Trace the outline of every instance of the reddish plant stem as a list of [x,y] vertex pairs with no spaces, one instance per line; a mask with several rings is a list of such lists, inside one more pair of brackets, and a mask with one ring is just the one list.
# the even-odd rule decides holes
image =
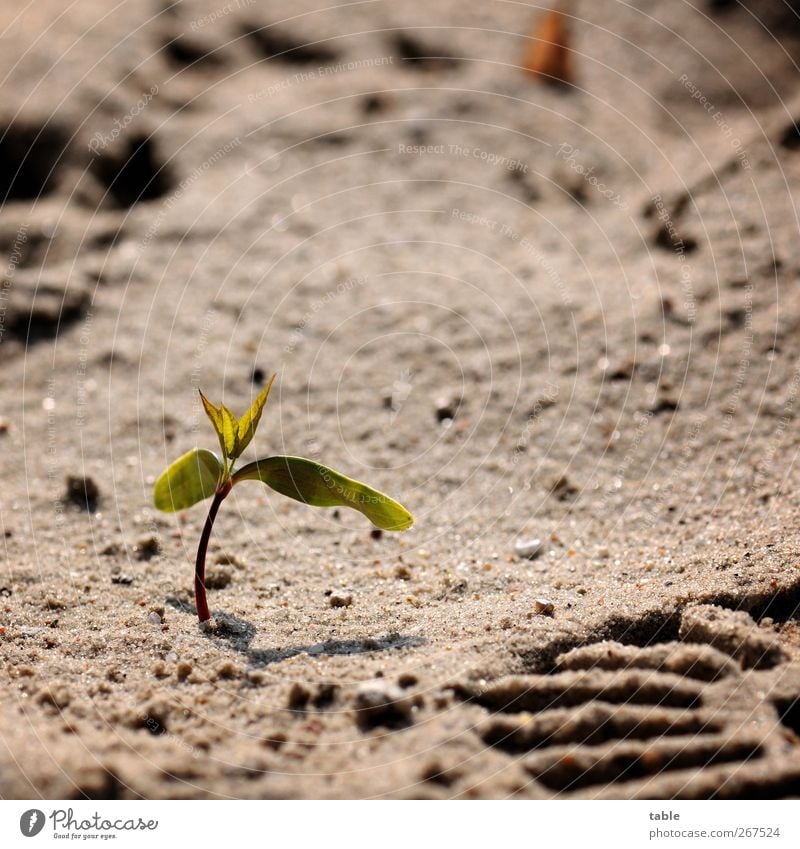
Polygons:
[[197,554],[195,572],[195,600],[199,623],[207,622],[211,617],[207,601],[205,582],[205,563],[208,544],[215,519],[221,503],[231,490],[232,486],[229,482],[215,492],[201,536]]

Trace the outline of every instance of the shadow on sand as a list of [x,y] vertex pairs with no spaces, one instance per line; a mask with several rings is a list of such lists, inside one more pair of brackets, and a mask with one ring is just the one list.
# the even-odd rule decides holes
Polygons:
[[[250,647],[258,630],[251,622],[224,612],[219,612],[214,615],[216,627],[205,634],[207,638],[219,642],[223,642],[243,655],[253,667],[259,668],[283,661],[301,654],[318,655],[351,655],[378,652],[424,645],[426,641],[422,636],[408,636],[392,633],[379,637],[368,637],[360,639],[340,640],[331,640],[318,643],[271,649],[254,649]],[[165,600],[168,605],[181,612],[196,615],[196,610],[194,606],[174,596],[170,596]]]

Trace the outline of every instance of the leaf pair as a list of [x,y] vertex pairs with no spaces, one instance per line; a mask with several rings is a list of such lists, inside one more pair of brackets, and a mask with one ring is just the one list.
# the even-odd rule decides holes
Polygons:
[[[259,480],[277,492],[303,503],[320,507],[349,507],[362,513],[376,526],[388,531],[404,531],[413,524],[413,517],[404,507],[383,493],[314,461],[305,458],[279,455],[259,460],[242,467],[231,479],[232,485],[251,480]],[[186,509],[214,494],[223,471],[223,465],[217,455],[205,449],[195,448],[178,459],[159,477],[154,489],[154,503],[157,508],[167,513]]]
[[273,374],[267,384],[254,401],[249,409],[242,417],[238,418],[223,404],[216,408],[201,391],[200,395],[205,411],[217,434],[223,454],[227,459],[232,461],[238,458],[251,441],[257,429],[272,383],[277,375]]
[[349,507],[362,513],[377,527],[391,531],[405,530],[413,524],[413,517],[404,507],[386,495],[315,461],[301,457],[276,456],[254,461],[232,474],[230,466],[242,453],[255,435],[275,374],[240,420],[222,403],[218,408],[200,393],[205,410],[219,438],[223,458],[208,450],[195,448],[176,460],[157,480],[154,490],[154,505],[165,513],[183,510],[218,493],[222,499],[235,484],[249,480],[259,480],[274,490],[297,501],[318,507]]

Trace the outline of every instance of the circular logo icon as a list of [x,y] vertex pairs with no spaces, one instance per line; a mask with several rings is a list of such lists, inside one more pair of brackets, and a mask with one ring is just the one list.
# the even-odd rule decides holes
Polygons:
[[24,812],[20,818],[20,829],[23,835],[30,837],[38,835],[44,827],[45,821],[45,815],[41,810],[35,809],[31,809]]

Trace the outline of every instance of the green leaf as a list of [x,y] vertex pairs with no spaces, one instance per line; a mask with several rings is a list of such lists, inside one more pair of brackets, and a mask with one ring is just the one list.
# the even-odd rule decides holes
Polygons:
[[226,455],[231,459],[235,459],[241,453],[237,450],[238,434],[238,419],[224,404],[220,404],[220,409],[222,424],[222,437]]
[[276,375],[273,373],[265,388],[261,391],[249,409],[240,419],[238,425],[238,454],[241,454],[250,442],[255,434],[272,384]]
[[153,492],[154,504],[158,509],[167,512],[173,512],[187,508],[213,495],[223,469],[220,459],[211,451],[195,448],[182,456],[168,467],[157,480]]
[[413,516],[399,503],[362,483],[306,458],[287,456],[276,456],[253,462],[241,468],[232,479],[234,484],[246,480],[260,480],[283,495],[313,506],[328,507],[350,507],[361,512],[376,526],[388,531],[402,531],[413,525]]
[[222,439],[222,418],[220,410],[208,400],[202,391],[198,390],[206,413],[214,428],[218,436]]

